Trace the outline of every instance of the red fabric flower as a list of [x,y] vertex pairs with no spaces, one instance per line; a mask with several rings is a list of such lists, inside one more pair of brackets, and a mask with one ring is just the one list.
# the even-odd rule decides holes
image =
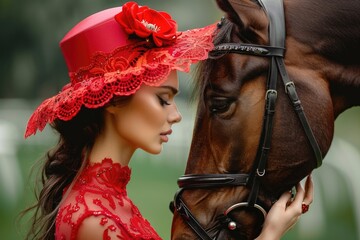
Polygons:
[[159,47],[170,44],[176,40],[177,34],[177,24],[171,17],[168,13],[164,12],[156,11],[146,6],[138,6],[138,4],[134,2],[129,2],[124,4],[120,13],[115,16],[116,21],[123,27],[126,33],[130,35],[134,34],[141,38],[148,38],[152,39],[155,45]]

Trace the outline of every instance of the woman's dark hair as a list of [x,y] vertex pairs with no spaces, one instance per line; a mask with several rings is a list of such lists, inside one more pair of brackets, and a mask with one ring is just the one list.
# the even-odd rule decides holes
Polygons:
[[[55,220],[59,205],[62,198],[64,188],[69,186],[81,169],[86,163],[85,155],[87,151],[91,149],[96,138],[103,129],[104,123],[104,108],[90,109],[83,107],[74,118],[69,121],[64,121],[57,119],[50,126],[59,133],[59,141],[55,148],[47,152],[46,156],[39,161],[45,161],[40,175],[41,179],[42,187],[37,195],[37,203],[23,212],[24,214],[28,212],[33,211],[32,223],[26,239],[36,239],[49,240],[55,238]],[[129,101],[130,97],[116,97],[108,104],[117,105],[124,104]]]
[[47,152],[46,156],[39,161],[45,161],[41,173],[41,178],[42,188],[37,197],[37,203],[25,211],[35,210],[32,220],[32,224],[30,228],[29,233],[26,239],[54,239],[55,235],[55,220],[58,206],[61,200],[64,188],[70,184],[77,174],[82,164],[84,151],[91,148],[97,135],[101,132],[103,125],[103,108],[94,109],[90,109],[83,107],[75,117],[69,121],[64,121],[57,119],[51,124],[52,128],[56,130],[60,136],[59,141],[55,148]]

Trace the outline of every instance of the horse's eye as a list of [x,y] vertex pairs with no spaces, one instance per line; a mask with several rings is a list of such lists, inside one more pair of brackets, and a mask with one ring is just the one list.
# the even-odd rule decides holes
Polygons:
[[[223,115],[227,114],[231,106],[234,102],[234,99],[227,98],[223,97],[215,97],[210,100],[209,109],[211,113],[219,115]],[[225,115],[224,117],[226,117]]]

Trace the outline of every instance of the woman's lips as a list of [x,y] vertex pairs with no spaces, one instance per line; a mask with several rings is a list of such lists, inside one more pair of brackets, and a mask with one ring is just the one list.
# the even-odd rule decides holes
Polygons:
[[168,142],[169,140],[168,134],[169,135],[170,135],[172,134],[172,130],[171,129],[167,131],[160,134],[160,139],[161,137],[162,142]]

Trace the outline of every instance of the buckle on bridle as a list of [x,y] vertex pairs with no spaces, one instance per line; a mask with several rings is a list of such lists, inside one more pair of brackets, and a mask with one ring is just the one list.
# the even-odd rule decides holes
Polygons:
[[266,171],[264,168],[264,170],[260,172],[259,169],[256,169],[257,176],[262,177],[265,175]]
[[285,93],[288,94],[288,88],[293,87],[295,90],[295,85],[293,81],[289,81],[291,82],[287,82],[285,85]]
[[277,91],[273,89],[269,89],[268,91],[267,89],[265,96],[265,100],[268,99],[268,95],[271,94],[275,94],[275,97],[277,97]]

